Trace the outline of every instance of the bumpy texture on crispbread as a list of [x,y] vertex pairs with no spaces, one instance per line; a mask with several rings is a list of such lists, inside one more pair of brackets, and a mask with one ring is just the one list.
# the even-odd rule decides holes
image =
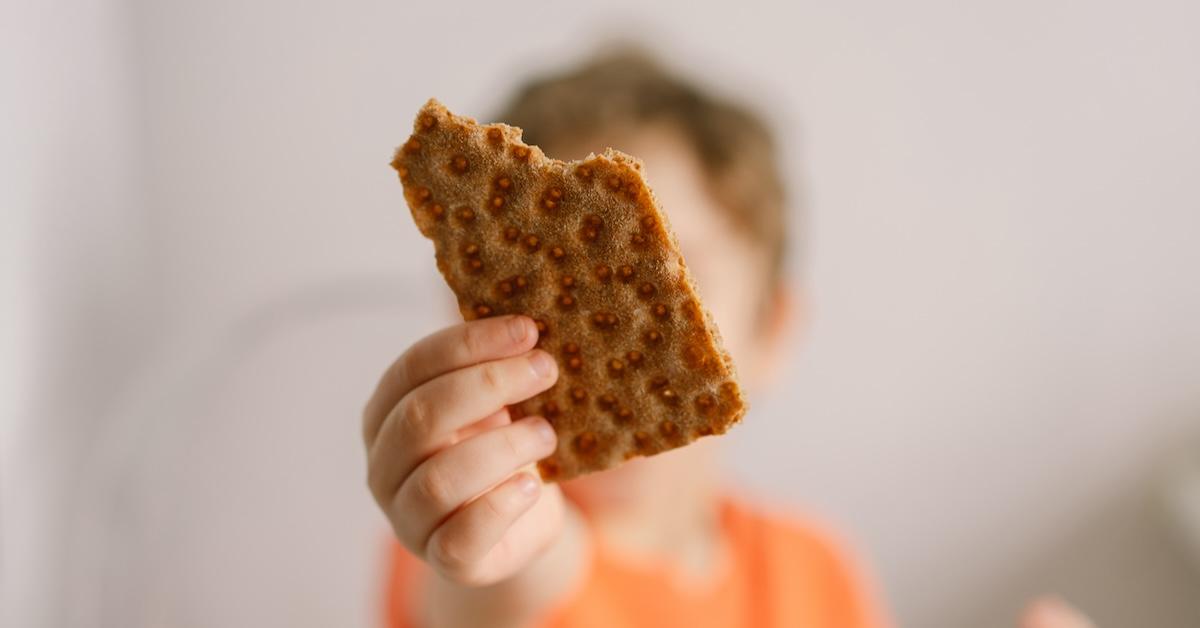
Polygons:
[[412,215],[421,232],[435,243],[437,263],[467,320],[503,314],[526,314],[538,322],[539,346],[557,358],[560,376],[554,387],[510,409],[514,415],[542,414],[555,426],[560,441],[555,453],[537,464],[544,480],[563,480],[616,465],[632,456],[651,455],[687,444],[701,436],[723,433],[744,415],[746,407],[732,363],[706,310],[702,307],[666,219],[644,179],[640,160],[612,149],[569,163],[546,157],[539,148],[521,143],[521,129],[501,124],[479,125],[472,119],[454,115],[432,98],[417,114],[412,136],[396,151],[392,166],[398,171]]

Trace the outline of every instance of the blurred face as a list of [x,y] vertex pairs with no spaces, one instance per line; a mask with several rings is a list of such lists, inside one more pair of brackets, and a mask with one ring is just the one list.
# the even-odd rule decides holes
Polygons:
[[[547,150],[553,157],[574,160],[608,145],[643,159],[648,180],[667,216],[702,300],[715,319],[725,346],[734,358],[743,385],[753,391],[764,378],[775,328],[771,311],[775,286],[768,286],[768,255],[733,224],[728,214],[707,191],[703,169],[694,153],[674,131],[664,128],[648,128],[631,135],[566,147],[566,151]],[[714,447],[720,439],[705,438],[692,445],[648,458],[637,458],[613,470],[585,476],[566,485],[567,492],[583,507],[613,507],[635,500],[662,495],[664,490],[678,491],[680,486],[697,486],[705,478],[716,481]]]

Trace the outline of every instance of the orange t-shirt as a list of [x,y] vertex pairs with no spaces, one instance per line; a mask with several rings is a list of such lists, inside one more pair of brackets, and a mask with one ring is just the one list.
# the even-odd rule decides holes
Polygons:
[[[593,537],[593,553],[588,573],[581,586],[539,623],[539,628],[685,627],[690,628],[751,626],[757,628],[785,627],[806,628],[875,628],[887,625],[867,585],[837,543],[812,524],[766,516],[731,500],[721,502],[721,528],[729,551],[717,579],[699,588],[683,588],[670,577],[666,567],[622,557]],[[425,573],[421,563],[396,544],[387,596],[387,615],[389,628],[409,628],[412,624],[407,592]]]

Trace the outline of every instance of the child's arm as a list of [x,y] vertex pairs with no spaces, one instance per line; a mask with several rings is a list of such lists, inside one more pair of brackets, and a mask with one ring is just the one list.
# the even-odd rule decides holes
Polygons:
[[524,467],[553,452],[557,441],[552,427],[540,416],[512,421],[505,407],[552,387],[558,376],[554,359],[534,347],[538,334],[532,319],[514,316],[491,318],[450,327],[417,341],[386,371],[364,412],[364,438],[368,453],[368,484],[402,544],[431,566],[436,575],[418,611],[425,623],[434,626],[520,626],[546,611],[582,574],[584,539],[578,517],[570,512],[557,485],[545,485]]

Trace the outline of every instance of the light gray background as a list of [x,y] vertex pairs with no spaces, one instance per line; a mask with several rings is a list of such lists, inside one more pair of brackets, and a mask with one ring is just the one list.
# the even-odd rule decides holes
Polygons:
[[808,326],[782,386],[729,439],[733,467],[750,491],[834,522],[870,561],[898,619],[908,626],[1008,626],[1024,598],[1040,590],[1061,590],[1109,626],[1200,626],[1200,579],[1161,500],[1163,484],[1200,430],[1200,7],[1195,2],[906,2],[771,3],[611,2],[604,3],[272,2],[6,2],[0,12],[3,230],[3,422],[0,433],[1,614],[5,626],[366,625],[376,618],[383,528],[363,488],[356,415],[378,372],[409,340],[438,323],[442,305],[428,245],[412,227],[388,161],[420,103],[433,94],[458,111],[484,117],[519,76],[578,57],[610,35],[649,38],[674,65],[716,88],[761,102],[784,138],[793,182],[808,198],[807,253],[795,264],[812,299]]

